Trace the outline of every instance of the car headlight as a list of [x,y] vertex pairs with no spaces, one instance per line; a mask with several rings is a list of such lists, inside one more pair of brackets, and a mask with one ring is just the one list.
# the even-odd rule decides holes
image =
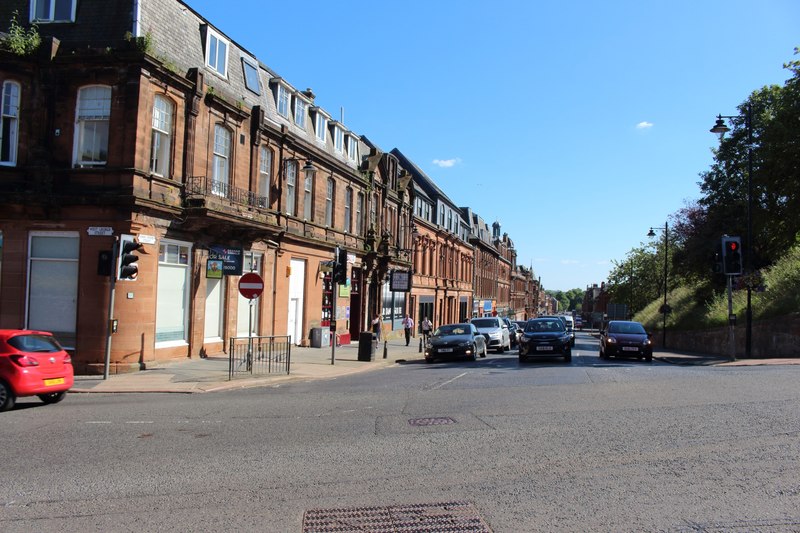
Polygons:
[[652,344],[652,341],[650,339],[646,339],[643,341],[643,345],[646,346],[648,346]]
[[614,344],[616,343],[616,339],[612,337],[607,337],[606,342],[610,344]]

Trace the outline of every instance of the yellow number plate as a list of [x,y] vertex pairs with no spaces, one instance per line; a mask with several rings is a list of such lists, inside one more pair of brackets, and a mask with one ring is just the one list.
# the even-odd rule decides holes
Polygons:
[[56,378],[52,379],[45,379],[44,381],[44,385],[47,386],[51,386],[55,385],[64,384],[65,382],[64,378]]

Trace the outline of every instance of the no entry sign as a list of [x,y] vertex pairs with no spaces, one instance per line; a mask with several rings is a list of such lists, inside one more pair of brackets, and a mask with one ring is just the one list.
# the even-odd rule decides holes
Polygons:
[[239,291],[242,296],[249,299],[254,299],[259,297],[263,293],[264,285],[262,278],[256,273],[249,272],[243,275],[239,281]]

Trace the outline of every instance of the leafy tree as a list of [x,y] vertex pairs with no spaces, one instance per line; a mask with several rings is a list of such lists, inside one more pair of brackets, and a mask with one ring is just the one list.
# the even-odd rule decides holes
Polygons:
[[[718,250],[722,234],[747,236],[746,220],[748,192],[748,147],[752,161],[752,215],[753,243],[742,242],[749,248],[755,270],[771,264],[791,247],[800,231],[800,217],[796,216],[800,208],[800,129],[796,120],[800,113],[800,61],[792,61],[784,66],[793,74],[783,87],[771,85],[753,92],[739,107],[739,114],[730,121],[731,130],[714,152],[714,162],[709,170],[701,173],[701,197],[695,205],[686,208],[677,214],[676,234],[681,245],[676,261],[683,275],[700,279],[709,278],[714,264],[714,255]],[[748,116],[752,133],[752,145],[748,138]]]
[[556,291],[547,290],[544,292],[559,301],[559,311],[562,312],[580,310],[582,306],[584,291],[576,288],[565,291],[556,290]]

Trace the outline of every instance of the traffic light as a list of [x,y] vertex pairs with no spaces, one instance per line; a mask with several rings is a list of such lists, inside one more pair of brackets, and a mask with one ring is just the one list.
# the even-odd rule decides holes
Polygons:
[[723,273],[727,275],[742,275],[742,264],[741,241],[740,237],[726,237],[722,237],[723,268]]
[[138,267],[135,263],[139,260],[139,256],[134,253],[143,249],[143,245],[132,235],[123,234],[120,237],[118,261],[117,280],[132,281],[137,279],[138,275]]
[[335,252],[333,274],[333,282],[340,284],[346,284],[347,278],[347,253],[346,249],[337,247]]

